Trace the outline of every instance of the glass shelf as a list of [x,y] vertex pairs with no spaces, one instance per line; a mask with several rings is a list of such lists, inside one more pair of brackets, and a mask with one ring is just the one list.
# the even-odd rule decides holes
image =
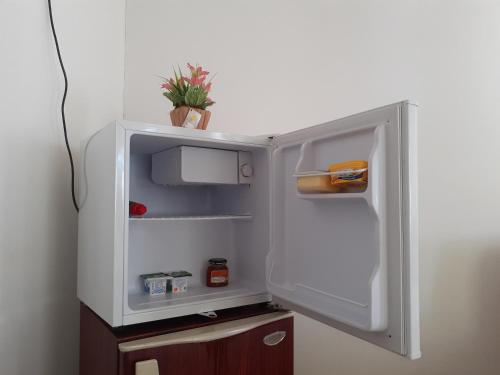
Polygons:
[[152,221],[176,221],[183,220],[188,221],[211,220],[252,220],[252,215],[246,214],[244,215],[189,215],[167,216],[154,216],[134,217],[130,217],[129,220],[133,222]]

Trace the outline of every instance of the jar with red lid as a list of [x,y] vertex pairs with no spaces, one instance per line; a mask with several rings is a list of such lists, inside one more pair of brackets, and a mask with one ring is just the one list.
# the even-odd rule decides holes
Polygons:
[[223,258],[213,258],[209,259],[209,265],[207,271],[207,287],[222,287],[228,285],[229,275],[229,270],[227,266],[227,259]]

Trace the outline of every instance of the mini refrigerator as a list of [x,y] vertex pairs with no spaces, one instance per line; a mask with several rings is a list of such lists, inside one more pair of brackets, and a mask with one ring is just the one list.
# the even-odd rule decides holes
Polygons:
[[[268,302],[305,315],[411,359],[420,358],[418,277],[417,156],[417,104],[403,101],[326,123],[279,135],[254,137],[119,120],[105,127],[90,137],[84,148],[80,193],[78,256],[78,298],[111,327],[126,326]],[[365,191],[305,194],[297,189],[297,175],[325,169],[331,164],[347,160],[368,160],[368,183]],[[144,292],[139,275],[165,270],[186,270],[192,273],[188,290],[184,293],[152,296]],[[206,287],[205,276],[208,258],[226,257],[230,271],[230,283],[224,287]],[[129,217],[129,200],[144,203],[149,212],[144,217]]]

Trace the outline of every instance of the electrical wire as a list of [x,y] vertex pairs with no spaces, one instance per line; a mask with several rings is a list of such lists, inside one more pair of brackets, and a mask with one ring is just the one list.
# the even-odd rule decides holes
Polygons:
[[76,211],[79,212],[78,204],[76,199],[75,188],[75,170],[73,157],[70,146],[68,138],[66,123],[65,110],[65,105],[68,88],[68,81],[66,72],[61,55],[60,49],[56,32],[53,19],[52,8],[51,0],[48,0],[48,7],[50,19],[50,23],[54,40],[58,58],[60,65],[64,78],[64,92],[61,104],[61,113],[63,128],[65,143],[69,159],[71,171],[71,191],[73,204]]

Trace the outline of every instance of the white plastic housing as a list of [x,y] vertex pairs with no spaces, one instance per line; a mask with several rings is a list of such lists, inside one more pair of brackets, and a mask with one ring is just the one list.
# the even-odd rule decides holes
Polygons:
[[152,155],[152,178],[155,183],[166,185],[201,184],[238,184],[238,151],[233,151],[199,147],[179,146]]

